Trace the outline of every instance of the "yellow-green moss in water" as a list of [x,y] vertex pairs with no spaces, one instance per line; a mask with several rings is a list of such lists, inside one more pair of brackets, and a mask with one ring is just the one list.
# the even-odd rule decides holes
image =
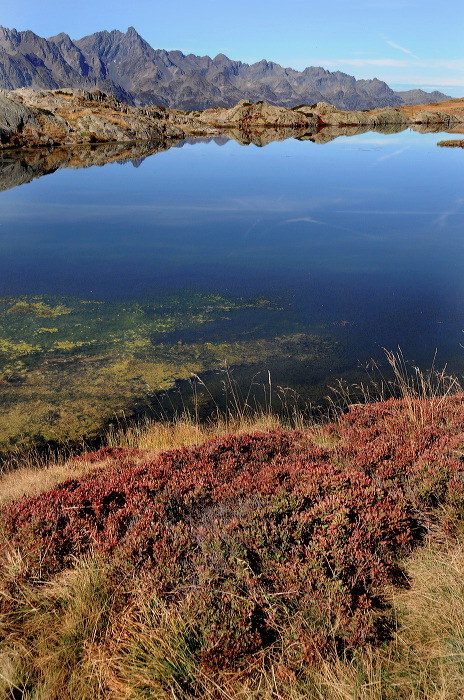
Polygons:
[[6,312],[10,314],[14,313],[31,314],[40,318],[53,317],[71,313],[72,310],[61,304],[58,304],[52,307],[40,301],[36,302],[28,302],[24,300],[17,300]]
[[[81,435],[92,436],[98,433],[104,421],[121,413],[137,401],[173,386],[176,380],[189,378],[192,374],[218,368],[223,364],[265,364],[270,358],[287,357],[291,354],[303,359],[309,359],[325,353],[328,341],[301,332],[295,323],[289,325],[287,309],[281,304],[262,299],[226,298],[218,295],[198,294],[180,294],[133,302],[116,302],[67,298],[38,297],[0,300],[0,454],[15,445],[26,445],[39,441],[78,439]],[[269,335],[269,327],[275,327],[276,336]],[[46,317],[53,318],[53,324],[43,323]]]

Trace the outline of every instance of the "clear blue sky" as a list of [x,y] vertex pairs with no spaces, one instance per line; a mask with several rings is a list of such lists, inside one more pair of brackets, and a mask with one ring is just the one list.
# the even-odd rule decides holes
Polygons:
[[320,65],[330,70],[340,70],[360,78],[380,78],[396,89],[419,87],[428,90],[438,89],[453,96],[464,96],[464,0],[448,0],[440,3],[434,0],[330,0],[325,2],[310,0],[236,0],[232,2],[179,0],[171,4],[158,0],[81,0],[70,5],[62,0],[0,0],[0,25],[21,30],[30,29],[40,36],[48,37],[63,31],[75,39],[105,29],[126,31],[131,24],[154,48],[179,49],[185,53],[214,56],[222,52],[231,58],[251,63],[265,58],[299,70],[312,65]]

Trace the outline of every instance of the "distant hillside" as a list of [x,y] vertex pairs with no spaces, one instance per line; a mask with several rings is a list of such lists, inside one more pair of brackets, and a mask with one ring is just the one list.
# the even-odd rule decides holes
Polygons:
[[395,93],[398,96],[403,100],[403,104],[408,105],[419,105],[445,101],[452,98],[439,91],[434,91],[429,93],[420,89],[412,89],[414,90],[403,91],[399,91]]
[[156,104],[184,109],[203,109],[215,106],[232,106],[242,99],[252,101],[265,100],[271,104],[292,107],[298,104],[310,104],[326,100],[340,109],[368,109],[380,107],[433,102],[449,98],[441,93],[426,93],[420,90],[396,93],[384,82],[376,79],[362,81],[341,72],[331,72],[319,67],[309,67],[301,72],[264,60],[251,65],[230,59],[221,53],[216,57],[185,55],[179,51],[154,50],[131,26],[125,34],[119,31],[101,31],[78,40],[72,40],[64,33],[45,39],[29,31],[19,32],[0,27],[0,88],[12,90],[22,87],[53,89],[67,87],[93,89],[97,88],[136,106]]

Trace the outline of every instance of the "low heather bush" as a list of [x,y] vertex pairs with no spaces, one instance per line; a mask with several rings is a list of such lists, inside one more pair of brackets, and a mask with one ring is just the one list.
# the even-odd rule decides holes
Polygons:
[[10,505],[2,514],[0,524],[4,552],[18,551],[25,563],[19,572],[3,567],[7,591],[3,605],[7,613],[12,611],[15,589],[28,579],[45,580],[72,565],[76,558],[92,552],[108,560],[120,600],[129,600],[134,579],[146,586],[146,596],[161,599],[195,621],[195,658],[206,668],[240,666],[248,656],[267,648],[279,648],[289,668],[297,669],[331,650],[349,650],[383,638],[388,631],[389,613],[381,592],[384,585],[407,583],[398,563],[420,539],[437,506],[461,513],[463,501],[463,396],[436,403],[424,402],[423,410],[430,411],[430,422],[412,423],[409,403],[397,400],[354,408],[326,429],[326,446],[315,445],[308,433],[276,431],[214,440],[197,447],[169,451],[140,465],[140,451],[104,450],[83,459],[113,458],[109,467],[63,483],[57,488]]

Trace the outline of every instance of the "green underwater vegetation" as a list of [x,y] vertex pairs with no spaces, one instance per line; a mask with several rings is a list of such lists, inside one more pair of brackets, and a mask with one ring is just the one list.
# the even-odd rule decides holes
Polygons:
[[157,392],[169,390],[178,380],[189,379],[192,375],[233,365],[267,367],[272,360],[290,357],[306,361],[334,353],[335,341],[327,335],[308,333],[293,316],[288,305],[281,300],[249,299],[198,293],[179,293],[138,301],[113,301],[43,296],[0,299],[0,454],[32,445],[97,437],[106,422],[145,404],[148,410],[151,399]]

